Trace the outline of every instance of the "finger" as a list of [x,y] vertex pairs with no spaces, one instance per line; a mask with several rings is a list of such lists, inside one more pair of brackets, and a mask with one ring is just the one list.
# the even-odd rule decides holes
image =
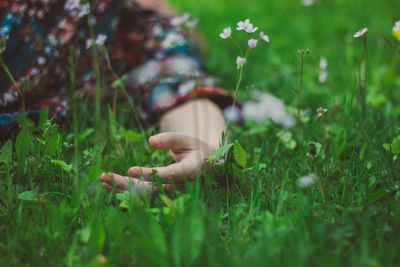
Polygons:
[[186,135],[178,133],[170,132],[165,132],[150,137],[149,142],[152,147],[156,149],[170,149],[173,151],[191,150],[196,148],[197,147],[198,147],[199,140],[193,137]]
[[146,167],[132,167],[128,170],[128,174],[132,177],[138,178],[142,178],[147,181],[151,181],[155,180],[151,177],[152,170],[156,170],[158,174],[158,178],[164,183],[183,183],[186,179],[190,179],[192,176],[192,168],[183,161],[176,163],[163,167],[148,168]]
[[108,183],[106,184],[112,185],[115,183],[118,188],[126,188],[127,183],[128,183],[130,178],[113,173],[104,173],[100,176],[100,180],[104,183]]

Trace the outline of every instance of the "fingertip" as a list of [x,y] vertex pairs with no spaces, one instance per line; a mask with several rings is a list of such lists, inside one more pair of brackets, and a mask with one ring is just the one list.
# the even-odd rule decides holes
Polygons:
[[132,177],[137,177],[138,175],[138,169],[140,168],[136,167],[132,167],[128,169],[128,175]]
[[155,136],[150,136],[149,138],[149,142],[152,147],[159,147],[162,143],[162,141],[159,135],[153,135]]
[[104,181],[106,180],[107,173],[105,173],[103,172],[100,176],[99,180]]

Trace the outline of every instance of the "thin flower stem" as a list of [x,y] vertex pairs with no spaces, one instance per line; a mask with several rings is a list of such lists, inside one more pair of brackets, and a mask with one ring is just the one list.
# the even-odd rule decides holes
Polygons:
[[368,58],[367,41],[367,37],[366,33],[363,37],[364,44],[365,62],[365,75],[363,93],[363,98],[364,104],[363,102],[364,112],[364,123],[366,123],[367,117],[368,116],[367,112],[367,86],[368,68]]
[[303,73],[304,61],[304,57],[302,52],[301,57],[301,63],[300,76],[299,89],[297,90],[298,98],[298,119],[300,122],[300,118],[301,102],[302,85],[303,77]]
[[79,56],[75,54],[72,46],[70,46],[69,70],[71,85],[70,83],[70,88],[72,100],[73,123],[74,143],[74,162],[73,167],[75,175],[75,183],[77,183],[79,177],[78,174],[79,156],[78,127],[77,103],[76,96],[76,72],[78,61]]
[[323,121],[323,117],[321,117],[320,121],[322,130],[323,142],[324,155],[324,159],[326,174],[328,174],[328,163],[327,146],[327,140],[325,134]]
[[[92,45],[93,63],[96,77],[95,84],[95,122],[99,122],[100,118],[101,108],[101,78],[99,58],[97,47],[96,45]],[[92,23],[92,14],[91,10],[89,10],[88,17],[88,22],[90,38],[92,38],[92,40],[95,40],[95,34],[94,29]],[[85,0],[85,4],[89,4],[89,0]]]
[[[148,148],[148,144],[146,141],[146,137],[145,133],[144,128],[139,118],[137,110],[124,86],[117,86],[119,87],[115,89],[122,91],[121,92],[128,101],[134,115],[134,118],[136,122],[139,127],[145,147]],[[107,67],[111,72],[114,77],[115,80],[119,80],[120,78],[114,70],[111,64],[111,62],[109,57],[108,52],[104,46],[102,46],[104,53]],[[114,96],[113,100],[114,104],[112,105],[116,105],[117,97],[117,91]]]
[[239,48],[242,58],[244,54],[244,53],[242,49],[238,43],[232,38],[228,38]]
[[324,191],[322,185],[321,180],[319,176],[318,171],[314,163],[314,170],[316,177],[317,185],[319,189],[322,200],[324,204],[326,204],[326,200]]
[[21,98],[22,104],[22,112],[25,112],[25,100],[24,93],[20,88],[16,82],[14,78],[9,69],[3,60],[1,56],[0,57],[0,63],[3,69],[9,78],[16,89]]
[[[240,67],[237,72],[237,80],[235,89],[233,102],[232,105],[232,110],[235,108],[237,100],[238,90],[239,90],[243,75],[243,66],[240,66]],[[231,121],[231,118],[230,118],[227,123],[224,137],[222,141],[222,144],[225,144]],[[244,58],[247,58],[249,52],[248,50]]]

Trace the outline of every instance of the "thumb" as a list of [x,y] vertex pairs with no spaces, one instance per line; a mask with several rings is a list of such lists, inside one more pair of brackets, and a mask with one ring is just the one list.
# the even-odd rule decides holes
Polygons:
[[173,132],[165,132],[150,137],[149,140],[150,145],[154,148],[162,150],[163,149],[169,149],[173,151],[190,150],[196,149],[197,148],[200,141],[196,138],[184,134]]

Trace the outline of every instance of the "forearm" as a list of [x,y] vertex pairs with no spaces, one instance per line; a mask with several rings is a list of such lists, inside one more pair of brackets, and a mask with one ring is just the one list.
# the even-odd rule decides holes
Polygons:
[[166,113],[161,117],[160,126],[162,132],[168,132],[166,131],[182,133],[197,138],[210,145],[217,148],[221,141],[222,134],[226,127],[226,124],[221,111],[220,108],[208,99],[196,99],[198,100],[193,100],[179,106]]

